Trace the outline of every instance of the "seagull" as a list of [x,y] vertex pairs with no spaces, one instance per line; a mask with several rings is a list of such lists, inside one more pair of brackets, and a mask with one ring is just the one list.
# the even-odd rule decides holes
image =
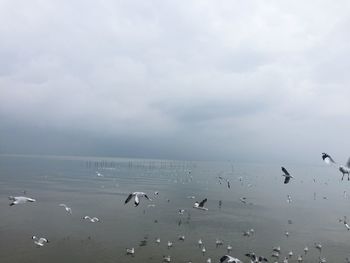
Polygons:
[[293,256],[293,252],[291,250],[288,254],[289,257],[291,258]]
[[237,258],[235,258],[229,255],[225,255],[220,258],[220,263],[226,262],[229,263],[242,263],[242,261]]
[[183,215],[185,211],[184,209],[179,209],[178,212],[178,214]]
[[307,254],[309,250],[307,246],[304,248],[304,250],[305,256]]
[[157,238],[155,242],[159,245],[160,243],[160,238]]
[[303,259],[302,255],[299,255],[297,259],[298,262],[300,263],[304,260]]
[[129,249],[131,248],[126,248],[126,254],[128,255],[132,255],[133,256],[135,252],[135,249],[133,248]]
[[99,171],[96,171],[97,178],[98,177],[103,177],[103,173],[102,175]]
[[206,250],[204,246],[203,245],[202,250],[203,256],[205,254]]
[[60,204],[58,205],[64,207],[66,211],[70,214],[72,214],[72,209],[65,204]]
[[11,201],[13,201],[8,205],[11,206],[18,204],[23,204],[29,202],[34,202],[37,200],[28,197],[20,196],[12,197],[14,196],[10,196],[7,198]]
[[163,256],[163,262],[171,262],[171,256],[169,255],[167,256]]
[[206,262],[209,263],[211,263],[211,258],[208,258]]
[[181,235],[177,238],[181,241],[184,241],[185,240],[185,236],[183,235]]
[[198,245],[201,246],[203,245],[203,243],[201,239],[198,240]]
[[290,196],[288,193],[287,198],[287,202],[290,203],[292,202],[291,194]]
[[258,257],[254,254],[256,253],[248,253],[244,255],[248,257],[249,257],[251,261],[251,263],[256,263],[266,261],[264,262],[268,262],[267,258],[260,256]]
[[96,217],[91,218],[90,216],[84,216],[83,219],[87,219],[91,222],[93,223],[101,221]]
[[242,203],[246,204],[246,199],[248,198],[244,197],[242,197],[239,199]]
[[173,243],[170,241],[168,241],[167,245],[168,249],[173,246]]
[[232,246],[230,245],[228,245],[227,248],[228,253],[230,253],[232,249]]
[[[340,165],[338,169],[342,174],[342,179],[340,180],[343,180],[346,173],[348,176],[348,180],[350,180],[350,157],[344,167],[344,165]],[[330,164],[338,164],[326,153],[322,153],[322,159],[323,159],[325,163]]]
[[284,176],[285,177],[284,184],[286,184],[291,180],[289,179],[293,178],[293,176],[291,176],[287,170],[283,167],[281,167],[282,170],[284,174],[281,176]]
[[207,201],[207,198],[206,198],[199,203],[196,201],[194,204],[193,208],[194,208],[207,211],[208,209],[209,208],[205,208],[204,205]]
[[134,206],[136,207],[138,206],[140,201],[139,202],[139,197],[144,197],[150,201],[152,201],[147,195],[146,193],[142,192],[133,192],[135,193],[130,193],[126,200],[125,199],[125,204],[126,204],[130,201],[133,196],[135,197]]
[[33,236],[32,235],[32,240],[33,238],[34,242],[36,245],[41,247],[44,246],[45,243],[49,243],[49,240],[43,237],[37,238],[39,237]]
[[320,252],[321,254],[322,247],[321,243],[314,243],[316,250],[317,248]]
[[273,247],[273,251],[278,252],[278,254],[281,250],[280,246],[276,247]]
[[322,158],[325,163],[329,164],[334,163],[332,164],[336,164],[336,163],[331,156],[326,153],[322,153]]
[[223,241],[218,239],[217,238],[215,244],[216,242],[216,248],[218,248],[218,247],[223,245]]

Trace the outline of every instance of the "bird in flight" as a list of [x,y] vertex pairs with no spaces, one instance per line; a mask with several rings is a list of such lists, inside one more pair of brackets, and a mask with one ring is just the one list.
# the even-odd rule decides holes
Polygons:
[[205,207],[204,208],[204,204],[207,202],[207,198],[205,198],[205,199],[200,202],[200,203],[197,201],[195,202],[193,208],[194,208],[207,211],[209,209]]
[[134,198],[134,206],[136,207],[138,206],[140,202],[139,198],[142,197],[144,197],[150,201],[152,201],[147,195],[146,193],[142,192],[133,192],[132,194],[131,192],[125,201],[125,205],[126,204],[132,199],[133,196]]
[[285,184],[289,183],[290,179],[293,178],[286,169],[287,168],[281,167],[282,170],[284,174],[282,176],[286,177],[285,178],[284,183]]

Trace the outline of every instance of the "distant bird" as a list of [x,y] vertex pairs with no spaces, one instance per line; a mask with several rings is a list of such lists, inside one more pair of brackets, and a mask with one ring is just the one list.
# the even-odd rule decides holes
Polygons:
[[333,163],[334,164],[336,163],[331,156],[326,153],[322,153],[322,158],[325,163],[329,164]]
[[185,236],[184,235],[180,235],[178,238],[178,240],[183,241],[185,240]]
[[218,239],[216,239],[215,245],[216,243],[216,248],[218,248],[218,247],[223,245],[223,241]]
[[155,242],[159,245],[160,241],[160,238],[156,238]]
[[242,263],[242,261],[237,258],[235,258],[229,255],[225,255],[220,258],[220,263],[226,262],[229,263]]
[[132,255],[133,256],[135,252],[135,249],[133,248],[126,248],[126,254],[128,255]]
[[66,211],[70,214],[72,214],[72,209],[65,204],[59,204],[59,206],[64,207]]
[[281,251],[281,247],[279,246],[275,247],[273,247],[273,251],[274,251],[279,253]]
[[13,201],[8,205],[11,206],[19,204],[23,204],[29,202],[35,202],[36,200],[31,198],[22,196],[18,196],[14,197],[15,196],[10,196],[7,198],[11,201]]
[[304,260],[303,259],[302,255],[299,255],[297,259],[298,263],[300,263]]
[[168,249],[172,247],[173,245],[174,244],[170,241],[168,241],[167,245]]
[[287,170],[283,167],[281,167],[282,170],[284,174],[282,176],[286,177],[285,178],[284,183],[285,184],[289,183],[290,179],[294,177],[292,176],[291,176]]
[[232,246],[230,245],[228,245],[227,248],[228,253],[230,253],[232,250]]
[[289,257],[291,258],[293,256],[293,252],[291,250],[288,254]]
[[49,240],[43,237],[37,238],[39,237],[33,236],[32,235],[32,239],[33,239],[35,244],[40,247],[44,246],[45,243],[49,243]]
[[83,219],[88,220],[93,223],[101,221],[96,217],[92,217],[92,218],[89,216],[84,216]]
[[288,193],[287,198],[287,202],[290,203],[292,202],[291,194],[290,196]]
[[242,203],[246,204],[246,199],[248,198],[244,197],[242,197],[239,199]]
[[171,262],[171,256],[169,255],[167,256],[163,256],[163,262]]
[[201,247],[203,244],[202,240],[200,238],[198,241],[198,245]]
[[178,212],[178,214],[183,215],[185,211],[184,209],[179,209]]
[[139,202],[139,197],[144,197],[150,201],[152,201],[147,195],[146,193],[142,192],[133,192],[132,194],[131,192],[125,201],[125,205],[126,204],[130,201],[133,196],[135,200],[134,201],[134,206],[137,207],[139,205],[140,201]]
[[307,254],[309,250],[307,246],[304,248],[304,250],[305,256]]
[[327,261],[325,260],[327,259],[323,257],[322,259],[320,256],[319,261],[319,263],[326,263]]
[[287,237],[289,237],[289,232],[287,230],[285,233],[286,238]]
[[96,171],[97,178],[98,177],[103,177],[103,173],[102,175],[99,171]]
[[206,249],[203,245],[202,250],[203,256],[205,254],[206,250]]
[[209,208],[205,208],[204,205],[207,201],[207,198],[206,198],[203,200],[199,203],[200,202],[195,202],[193,208],[194,208],[207,211],[208,209]]
[[211,258],[208,258],[206,262],[207,263],[211,263],[211,261],[212,263]]
[[268,259],[264,257],[260,256],[258,257],[254,254],[256,253],[248,253],[244,255],[248,257],[249,257],[251,262],[252,263],[256,263],[266,261],[264,262],[268,262]]

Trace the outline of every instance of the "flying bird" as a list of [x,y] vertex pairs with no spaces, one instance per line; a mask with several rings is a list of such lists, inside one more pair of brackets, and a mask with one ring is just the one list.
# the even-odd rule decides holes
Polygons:
[[59,206],[64,207],[66,211],[70,214],[72,214],[72,209],[65,204],[59,204]]
[[334,163],[332,164],[336,164],[336,163],[331,156],[326,153],[322,153],[322,158],[325,163],[329,164]]
[[[340,180],[343,180],[346,173],[348,176],[348,182],[350,179],[350,158],[349,158],[345,165],[339,165],[338,169],[342,174],[342,179]],[[325,163],[329,164],[333,164],[337,165],[337,164],[331,156],[326,153],[322,153],[322,158]]]
[[132,198],[133,196],[134,198],[134,206],[136,207],[138,206],[140,202],[139,199],[140,197],[144,197],[150,201],[152,201],[147,195],[146,193],[142,192],[133,192],[135,193],[130,193],[126,200],[125,199],[125,204],[127,204]]
[[225,255],[220,258],[220,263],[226,262],[229,263],[242,263],[242,261],[237,258],[235,258],[229,255]]
[[282,176],[286,177],[285,178],[284,183],[285,184],[289,183],[290,179],[294,177],[292,176],[291,176],[287,170],[283,167],[281,167],[282,170],[284,174]]
[[32,235],[32,239],[33,239],[35,244],[40,247],[44,246],[45,243],[49,243],[49,240],[43,237],[37,238],[39,237],[33,236]]
[[208,209],[209,208],[205,208],[204,205],[207,201],[207,198],[205,198],[205,199],[200,202],[200,203],[196,201],[194,204],[193,208],[194,208],[207,211]]
[[15,197],[11,196],[10,196],[7,198],[11,201],[13,201],[8,205],[11,206],[19,204],[23,204],[29,202],[34,202],[37,200],[28,197],[20,196]]

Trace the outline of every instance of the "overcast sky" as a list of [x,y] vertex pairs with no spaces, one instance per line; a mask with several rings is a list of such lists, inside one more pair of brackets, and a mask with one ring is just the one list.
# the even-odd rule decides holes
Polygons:
[[257,0],[203,1],[148,1],[118,0],[92,1],[85,0],[69,1],[29,1],[1,0],[0,8],[0,153],[68,154],[181,159],[204,159],[250,161],[320,162],[320,152],[326,151],[343,163],[349,155],[350,109],[350,1],[267,1]]

